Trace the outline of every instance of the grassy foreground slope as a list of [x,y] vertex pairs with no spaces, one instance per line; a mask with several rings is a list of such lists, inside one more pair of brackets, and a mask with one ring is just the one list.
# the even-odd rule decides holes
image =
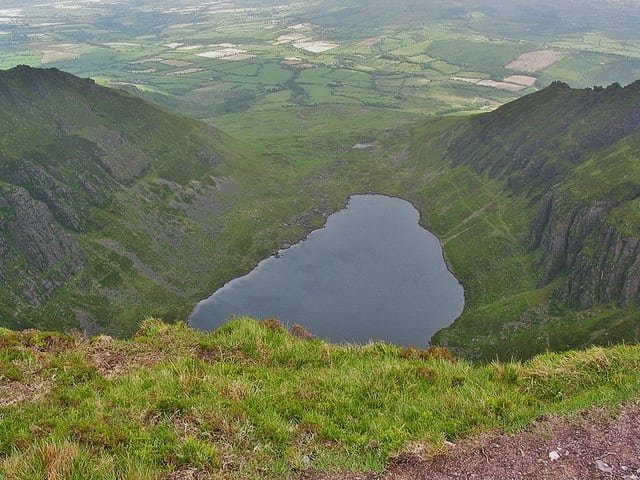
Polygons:
[[331,345],[320,340],[294,338],[274,321],[261,324],[248,319],[239,319],[211,334],[197,333],[180,324],[172,326],[156,321],[146,321],[134,339],[123,341],[30,331],[20,332],[1,331],[0,385],[0,477],[8,479],[57,478],[134,478],[139,479],[184,478],[288,478],[304,470],[380,470],[388,458],[412,445],[420,445],[435,454],[445,441],[496,428],[515,431],[545,413],[571,411],[595,404],[612,404],[637,397],[640,387],[640,348],[635,345],[540,356],[523,363],[495,363],[479,366],[452,359],[444,350],[403,349],[378,343],[360,347]]

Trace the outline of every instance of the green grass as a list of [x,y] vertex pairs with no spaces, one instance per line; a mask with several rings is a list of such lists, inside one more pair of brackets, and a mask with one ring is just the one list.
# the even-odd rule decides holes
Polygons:
[[[241,318],[210,334],[195,333],[183,325],[172,326],[148,320],[133,341],[110,343],[100,351],[113,353],[115,364],[132,362],[132,372],[106,377],[97,370],[88,354],[93,348],[86,340],[54,334],[1,332],[5,352],[0,360],[2,374],[26,385],[43,378],[55,378],[49,392],[38,400],[0,409],[0,470],[7,479],[36,478],[54,475],[58,478],[155,478],[180,469],[196,469],[218,478],[289,478],[306,469],[325,471],[366,471],[382,469],[387,459],[414,443],[422,444],[428,452],[437,453],[443,440],[455,440],[496,428],[515,432],[542,414],[573,411],[593,405],[614,403],[635,398],[640,390],[640,348],[629,346],[541,356],[528,362],[474,366],[462,361],[454,361],[442,349],[416,350],[377,344],[360,347],[331,345],[318,340],[295,339],[275,322],[263,325]],[[153,361],[151,366],[135,365],[142,361]]]

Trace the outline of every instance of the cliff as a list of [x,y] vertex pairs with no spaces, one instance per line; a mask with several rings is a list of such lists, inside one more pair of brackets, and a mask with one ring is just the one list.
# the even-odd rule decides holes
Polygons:
[[581,308],[588,308],[600,303],[616,303],[622,306],[637,305],[640,298],[640,237],[625,235],[606,222],[607,217],[617,205],[612,200],[604,200],[589,206],[580,205],[573,207],[568,213],[556,213],[553,196],[548,196],[542,202],[539,213],[531,228],[531,247],[542,249],[543,255],[541,284],[546,284],[558,275],[567,274],[567,281],[556,293],[559,298]]

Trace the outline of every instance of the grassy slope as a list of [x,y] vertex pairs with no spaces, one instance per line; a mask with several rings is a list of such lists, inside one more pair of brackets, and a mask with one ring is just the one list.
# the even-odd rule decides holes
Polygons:
[[[155,310],[160,315],[175,316],[177,307],[193,301],[193,284],[188,271],[199,267],[194,260],[212,248],[211,231],[216,225],[202,225],[199,216],[227,208],[228,194],[215,188],[210,176],[226,176],[227,161],[242,165],[242,149],[227,137],[209,126],[170,114],[127,94],[104,88],[61,72],[24,68],[2,72],[3,92],[2,104],[8,113],[0,121],[3,134],[0,139],[0,176],[11,183],[27,164],[55,179],[56,185],[44,184],[28,172],[19,182],[38,200],[45,188],[56,189],[52,200],[45,199],[57,220],[83,246],[85,269],[60,287],[44,306],[36,308],[17,307],[3,315],[2,324],[13,327],[38,326],[49,328],[72,328],[78,325],[73,310],[82,309],[100,326],[119,333],[133,332],[141,317]],[[27,274],[36,277],[43,273],[30,270],[20,249],[9,240],[12,259],[5,270],[6,282],[1,294],[13,298],[20,295],[22,277]],[[73,224],[57,211],[55,202],[62,203],[62,213],[70,211],[80,219]],[[80,176],[92,182],[95,194],[88,192],[79,181]],[[145,165],[140,173],[133,158],[140,158]],[[200,181],[200,197],[192,181]],[[210,165],[210,157],[218,158],[218,165]]]
[[[640,328],[637,306],[599,305],[583,310],[577,310],[556,299],[555,292],[564,282],[562,270],[550,283],[540,283],[542,251],[530,247],[530,228],[537,213],[542,193],[553,192],[558,199],[558,212],[569,211],[577,205],[591,205],[604,200],[617,202],[618,206],[607,216],[607,222],[629,237],[637,236],[636,187],[639,182],[635,166],[638,138],[627,107],[619,108],[626,93],[618,89],[596,92],[574,91],[560,87],[559,92],[543,91],[508,105],[491,114],[471,119],[444,119],[422,125],[412,140],[415,168],[406,171],[402,187],[424,214],[424,220],[442,239],[448,257],[456,273],[463,281],[467,295],[467,308],[459,320],[436,336],[436,343],[444,344],[470,358],[489,360],[496,358],[525,358],[540,352],[637,341]],[[605,118],[617,118],[616,128],[633,131],[605,148],[585,145],[593,138],[617,138],[613,128],[601,129]],[[556,171],[551,175],[540,175],[532,169],[514,166],[513,158],[528,159],[547,155],[542,172]],[[570,133],[553,129],[573,116],[572,109],[594,108],[598,113],[580,117],[579,122],[569,122]],[[493,121],[501,122],[501,136],[491,143],[483,129]],[[463,159],[453,157],[458,165],[452,165],[450,151],[465,151]],[[518,108],[533,102],[536,108],[533,118],[528,108]],[[535,134],[541,125],[554,134]],[[482,169],[477,164],[482,161],[495,167]],[[525,153],[534,144],[535,155]],[[635,89],[629,87],[628,95],[635,95]],[[533,122],[522,121],[523,114]]]
[[[416,441],[435,453],[440,443],[497,427],[516,431],[541,414],[570,411],[595,404],[612,403],[634,398],[640,390],[640,350],[637,345],[542,356],[526,362],[477,366],[452,359],[438,349],[418,351],[379,344],[357,347],[331,345],[318,340],[296,339],[273,323],[264,325],[242,318],[211,334],[196,333],[182,325],[172,326],[148,320],[133,340],[106,342],[102,339],[88,340],[61,334],[0,332],[3,349],[0,359],[0,375],[12,380],[10,395],[20,392],[20,385],[37,385],[42,378],[47,381],[41,400],[0,408],[0,472],[8,479],[38,478],[53,475],[57,478],[160,478],[168,472],[195,468],[216,478],[285,478],[303,469],[338,470],[366,470],[382,468],[386,459]],[[0,391],[5,401],[7,389]]]

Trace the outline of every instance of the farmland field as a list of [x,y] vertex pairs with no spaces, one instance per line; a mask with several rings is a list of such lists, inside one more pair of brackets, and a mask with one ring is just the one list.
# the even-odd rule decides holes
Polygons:
[[516,59],[505,66],[511,70],[525,72],[534,72],[546,69],[563,58],[566,54],[562,52],[551,50],[542,50],[540,51],[528,52],[521,55]]
[[[11,1],[0,11],[0,68],[22,64],[55,67],[111,85],[128,89],[225,129],[225,116],[248,110],[280,112],[284,109],[313,107],[317,111],[342,105],[376,116],[379,109],[392,109],[409,121],[415,116],[487,110],[559,79],[582,86],[620,79],[623,84],[640,74],[640,47],[631,27],[637,13],[630,7],[620,14],[623,19],[593,30],[589,26],[609,8],[624,9],[619,3],[591,2],[580,12],[569,11],[570,5],[541,3],[540,12],[548,10],[548,17],[518,13],[519,2],[498,12],[487,2],[477,2],[465,12],[445,7],[443,2],[407,0],[392,6],[373,0],[343,3],[330,0],[288,4],[245,0],[205,2],[181,0],[169,7],[147,0],[107,3],[91,1],[67,2],[55,0],[47,4]],[[563,20],[549,20],[554,15]],[[477,98],[487,99],[479,105]]]

